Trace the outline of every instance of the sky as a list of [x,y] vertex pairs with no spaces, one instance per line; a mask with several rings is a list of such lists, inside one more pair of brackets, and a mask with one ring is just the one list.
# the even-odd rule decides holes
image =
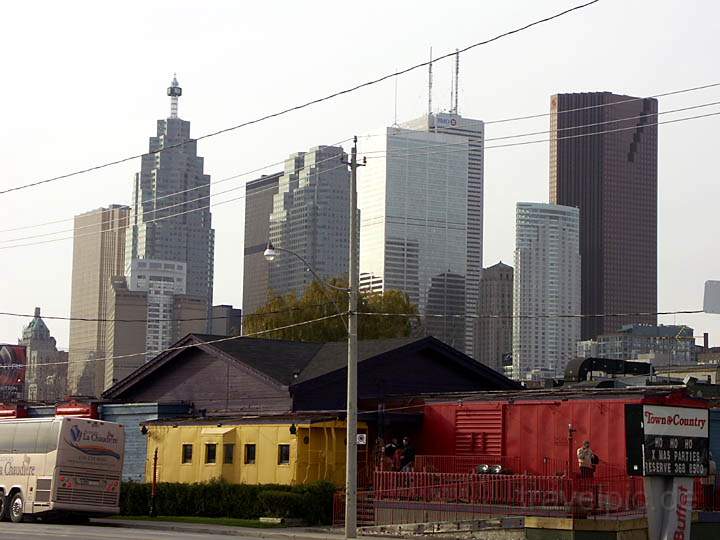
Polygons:
[[[435,57],[582,3],[563,0],[496,2],[425,1],[303,2],[78,1],[69,3],[29,0],[0,6],[0,49],[4,52],[0,90],[0,190],[147,151],[148,137],[154,135],[156,121],[170,114],[166,90],[175,72],[183,89],[178,115],[192,123],[191,135],[195,137],[315,98],[426,60],[432,45]],[[720,3],[711,1],[603,0],[587,8],[461,55],[459,113],[486,121],[548,112],[552,93],[603,90],[643,97],[720,81],[717,59],[720,31]],[[720,278],[720,254],[716,248],[718,201],[720,197],[718,135],[720,116],[659,126],[658,308],[662,311],[701,309],[704,280]],[[420,116],[427,110],[427,72],[421,70],[294,113],[199,142],[199,152],[213,181],[279,162],[294,152],[335,142]],[[39,305],[44,315],[69,316],[72,255],[72,220],[37,229],[0,232],[0,312],[30,313]],[[548,143],[486,150],[484,264],[513,260],[516,201],[548,202]],[[129,204],[132,174],[141,167],[137,160],[0,197],[0,230],[70,218],[79,213],[116,203]],[[242,305],[243,199],[213,209],[216,234],[214,303]],[[720,87],[660,98],[660,111],[720,101]],[[712,344],[720,344],[720,315],[660,316],[664,324],[683,323],[710,334]],[[486,126],[486,138],[547,130],[548,117]],[[434,111],[449,108],[452,61],[435,63]],[[0,342],[15,343],[28,319],[0,316]],[[60,240],[38,245],[8,248],[11,239],[51,232]],[[68,322],[45,320],[61,348],[68,345]],[[719,111],[716,106],[661,117],[667,119]],[[256,174],[218,185],[215,191],[241,186]],[[243,195],[242,189],[216,198],[214,202]]]

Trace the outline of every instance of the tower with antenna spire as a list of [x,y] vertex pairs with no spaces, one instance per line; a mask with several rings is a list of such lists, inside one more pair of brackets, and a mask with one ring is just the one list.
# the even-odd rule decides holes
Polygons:
[[182,89],[179,84],[176,77],[176,73],[175,73],[170,87],[167,88],[167,94],[171,99],[171,103],[170,118],[178,118],[178,106],[179,98],[182,94]]
[[[140,172],[135,175],[128,227],[126,234],[125,267],[127,286],[130,291],[149,291],[146,339],[146,349],[150,354],[161,350],[180,337],[180,326],[172,323],[173,311],[190,297],[197,303],[203,303],[208,317],[212,307],[214,272],[214,232],[212,225],[210,187],[210,176],[204,173],[204,159],[198,155],[197,142],[191,138],[189,121],[178,118],[178,103],[182,90],[175,75],[167,91],[171,105],[169,117],[157,121],[156,136],[150,137],[148,153],[142,156]],[[209,322],[204,331],[209,331]]]

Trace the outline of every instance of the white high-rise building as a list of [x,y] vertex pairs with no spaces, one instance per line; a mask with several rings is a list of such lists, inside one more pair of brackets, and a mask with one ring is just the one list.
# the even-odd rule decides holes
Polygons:
[[559,315],[580,314],[581,288],[581,275],[579,241],[579,209],[549,203],[517,203],[515,266],[513,300],[513,376],[517,379],[560,376],[569,360],[575,357],[576,343],[580,338],[580,318]]
[[[484,205],[484,122],[480,120],[465,118],[456,113],[447,113],[441,112],[428,115],[407,123],[403,127],[424,131],[457,135],[467,139],[468,151],[467,214],[467,269],[465,279],[466,312],[472,316],[477,315],[479,306],[480,282],[483,265],[483,227]],[[475,334],[474,330],[475,322],[471,317],[465,321],[465,352],[472,357],[475,353],[474,346]]]
[[[457,115],[437,114],[408,124],[412,129],[392,127],[364,140],[361,150],[368,158],[367,166],[358,169],[358,207],[360,211],[360,280],[365,287],[376,291],[396,289],[405,292],[418,307],[428,333],[472,356],[474,317],[477,311],[477,299],[482,258],[482,122],[463,119]],[[462,129],[464,121],[477,138],[446,132],[453,128]]]

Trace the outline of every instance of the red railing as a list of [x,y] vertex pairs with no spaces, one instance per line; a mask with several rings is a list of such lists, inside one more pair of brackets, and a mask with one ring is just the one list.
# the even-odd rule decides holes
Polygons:
[[491,466],[500,465],[505,470],[517,474],[522,473],[520,457],[514,456],[503,456],[487,454],[475,454],[471,455],[419,455],[415,457],[414,470],[419,472],[442,473],[477,473],[480,466],[485,465]]
[[[642,477],[632,477],[625,475],[610,475],[611,467],[607,467],[607,475],[584,478],[574,475],[492,475],[409,472],[375,472],[374,491],[362,491],[358,493],[358,525],[380,525],[478,519],[502,516],[608,517],[641,516],[645,514],[645,501]],[[700,480],[696,480],[693,501],[693,509],[720,509],[720,493],[705,493]],[[344,522],[344,493],[338,493],[335,500],[335,522],[338,526]]]

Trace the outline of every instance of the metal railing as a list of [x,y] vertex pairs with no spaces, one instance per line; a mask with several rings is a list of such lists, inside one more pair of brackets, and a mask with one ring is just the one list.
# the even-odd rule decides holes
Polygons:
[[[482,519],[503,516],[538,516],[604,518],[627,516],[643,516],[645,512],[645,499],[642,477],[630,477],[625,474],[611,475],[612,467],[608,467],[606,474],[590,478],[582,478],[577,475],[529,475],[475,474],[379,471],[375,472],[374,490],[358,492],[358,525],[393,525],[397,524]],[[693,504],[695,510],[720,510],[720,493],[708,492],[699,479],[695,481]],[[336,526],[342,524],[345,500],[336,495],[334,513]]]

